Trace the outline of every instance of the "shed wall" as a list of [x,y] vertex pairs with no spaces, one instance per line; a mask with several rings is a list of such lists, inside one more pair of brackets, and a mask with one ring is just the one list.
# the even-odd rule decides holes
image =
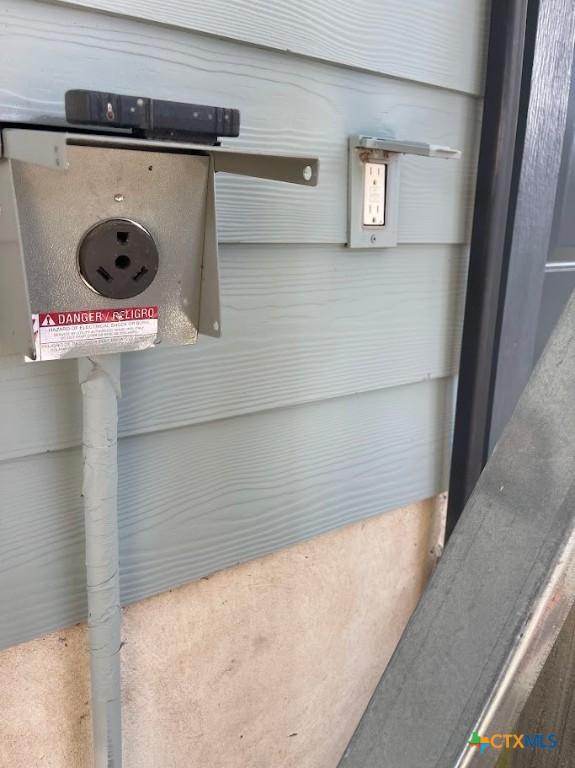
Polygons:
[[[320,184],[316,190],[228,176],[217,179],[223,306],[223,340],[202,339],[196,347],[124,355],[120,421],[121,575],[123,601],[133,601],[323,532],[436,494],[445,489],[449,448],[480,118],[486,12],[485,0],[407,4],[393,0],[352,8],[344,1],[309,3],[214,2],[167,0],[161,3],[99,0],[63,3],[0,0],[0,120],[23,121],[63,118],[63,93],[70,88],[89,88],[240,107],[243,127],[236,146],[317,155],[321,159]],[[0,358],[0,474],[2,481],[0,524],[0,646],[8,646],[82,619],[85,611],[79,450],[80,414],[74,361],[28,365],[14,358]],[[462,162],[406,157],[402,174],[398,248],[362,252],[346,250],[347,136],[353,133],[382,134],[462,148]]]

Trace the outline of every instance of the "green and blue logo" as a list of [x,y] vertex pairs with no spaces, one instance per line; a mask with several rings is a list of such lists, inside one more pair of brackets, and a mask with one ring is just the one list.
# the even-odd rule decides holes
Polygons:
[[474,730],[468,743],[469,747],[476,749],[483,754],[487,749],[492,748],[498,750],[532,749],[537,750],[550,750],[555,749],[558,745],[558,741],[557,737],[554,733],[540,734],[497,733],[490,736],[482,736]]

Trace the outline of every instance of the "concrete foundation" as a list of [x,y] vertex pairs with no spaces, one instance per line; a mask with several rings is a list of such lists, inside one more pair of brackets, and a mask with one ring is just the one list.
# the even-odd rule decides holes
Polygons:
[[[129,606],[124,610],[122,662],[125,767],[133,768],[335,768],[422,591],[438,555],[445,499],[441,496],[373,518]],[[0,765],[4,768],[89,768],[91,761],[88,663],[85,626],[79,625],[0,652]]]

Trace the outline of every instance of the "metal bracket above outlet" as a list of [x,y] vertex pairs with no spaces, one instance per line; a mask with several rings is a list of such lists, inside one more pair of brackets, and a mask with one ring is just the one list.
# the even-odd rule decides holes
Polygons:
[[460,159],[461,151],[444,146],[359,135],[353,135],[349,140],[348,236],[348,247],[353,248],[378,248],[397,246],[399,209],[400,167],[401,155],[410,154],[443,159]]

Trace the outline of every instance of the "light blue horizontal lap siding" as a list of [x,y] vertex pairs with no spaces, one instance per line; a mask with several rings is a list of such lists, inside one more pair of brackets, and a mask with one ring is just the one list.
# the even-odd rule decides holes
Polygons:
[[457,93],[291,57],[284,54],[110,16],[24,0],[4,0],[0,24],[0,119],[19,120],[63,118],[65,90],[76,87],[134,93],[178,100],[234,106],[242,110],[241,138],[227,143],[250,149],[311,154],[320,157],[320,180],[318,188],[305,188],[275,182],[220,175],[217,184],[219,238],[226,242],[342,243],[346,241],[347,179],[347,137],[353,133],[395,133],[396,137],[453,146],[464,151],[461,162],[407,156],[403,161],[399,216],[399,241],[406,243],[464,243],[468,239],[480,112],[478,99]]
[[[61,119],[65,90],[81,87],[240,107],[242,114],[242,138],[227,143],[248,149],[313,154],[320,158],[320,186],[312,189],[222,175],[217,180],[224,337],[218,341],[202,338],[197,346],[124,355],[120,412],[121,587],[126,603],[370,515],[423,499],[445,489],[453,404],[453,377],[457,370],[481,103],[472,93],[479,92],[485,2],[435,0],[413,8],[396,0],[369,5],[373,25],[361,34],[349,29],[350,5],[322,3],[300,38],[296,56],[282,51],[308,6],[302,1],[267,5],[276,22],[264,18],[262,3],[197,0],[195,22],[185,0],[122,2],[114,16],[61,3],[0,0],[0,120]],[[80,493],[80,410],[75,361],[27,365],[13,358],[0,358],[0,644],[6,646],[82,619],[85,613],[83,530]],[[464,151],[462,162],[405,157],[402,168],[398,248],[363,252],[346,250],[347,140],[350,133],[393,134],[401,138],[451,145]],[[120,16],[140,13],[153,22],[163,12],[165,26]],[[328,15],[333,26],[317,34]],[[92,0],[102,10],[110,0]]]
[[481,93],[486,32],[487,0],[439,0],[411,3],[400,0],[294,0],[279,2],[264,0],[170,0],[59,0],[65,4],[85,7],[198,31],[345,65],[477,94]]
[[[119,445],[120,479],[121,591],[124,604],[357,520],[435,494],[445,488],[453,393],[452,380],[444,379],[283,409],[121,440]],[[80,450],[74,449],[1,462],[0,565],[0,647],[8,646],[85,618],[85,583]]]
[[[466,248],[459,246],[403,246],[386,251],[353,253],[338,246],[226,246],[221,249],[222,339],[201,338],[197,346],[155,350],[124,355],[122,367],[123,398],[120,403],[120,434],[126,436],[409,383],[454,375],[457,369],[466,273]],[[80,401],[75,360],[33,364],[0,356],[0,422],[5,425],[0,447],[0,459],[78,445],[81,434]]]

